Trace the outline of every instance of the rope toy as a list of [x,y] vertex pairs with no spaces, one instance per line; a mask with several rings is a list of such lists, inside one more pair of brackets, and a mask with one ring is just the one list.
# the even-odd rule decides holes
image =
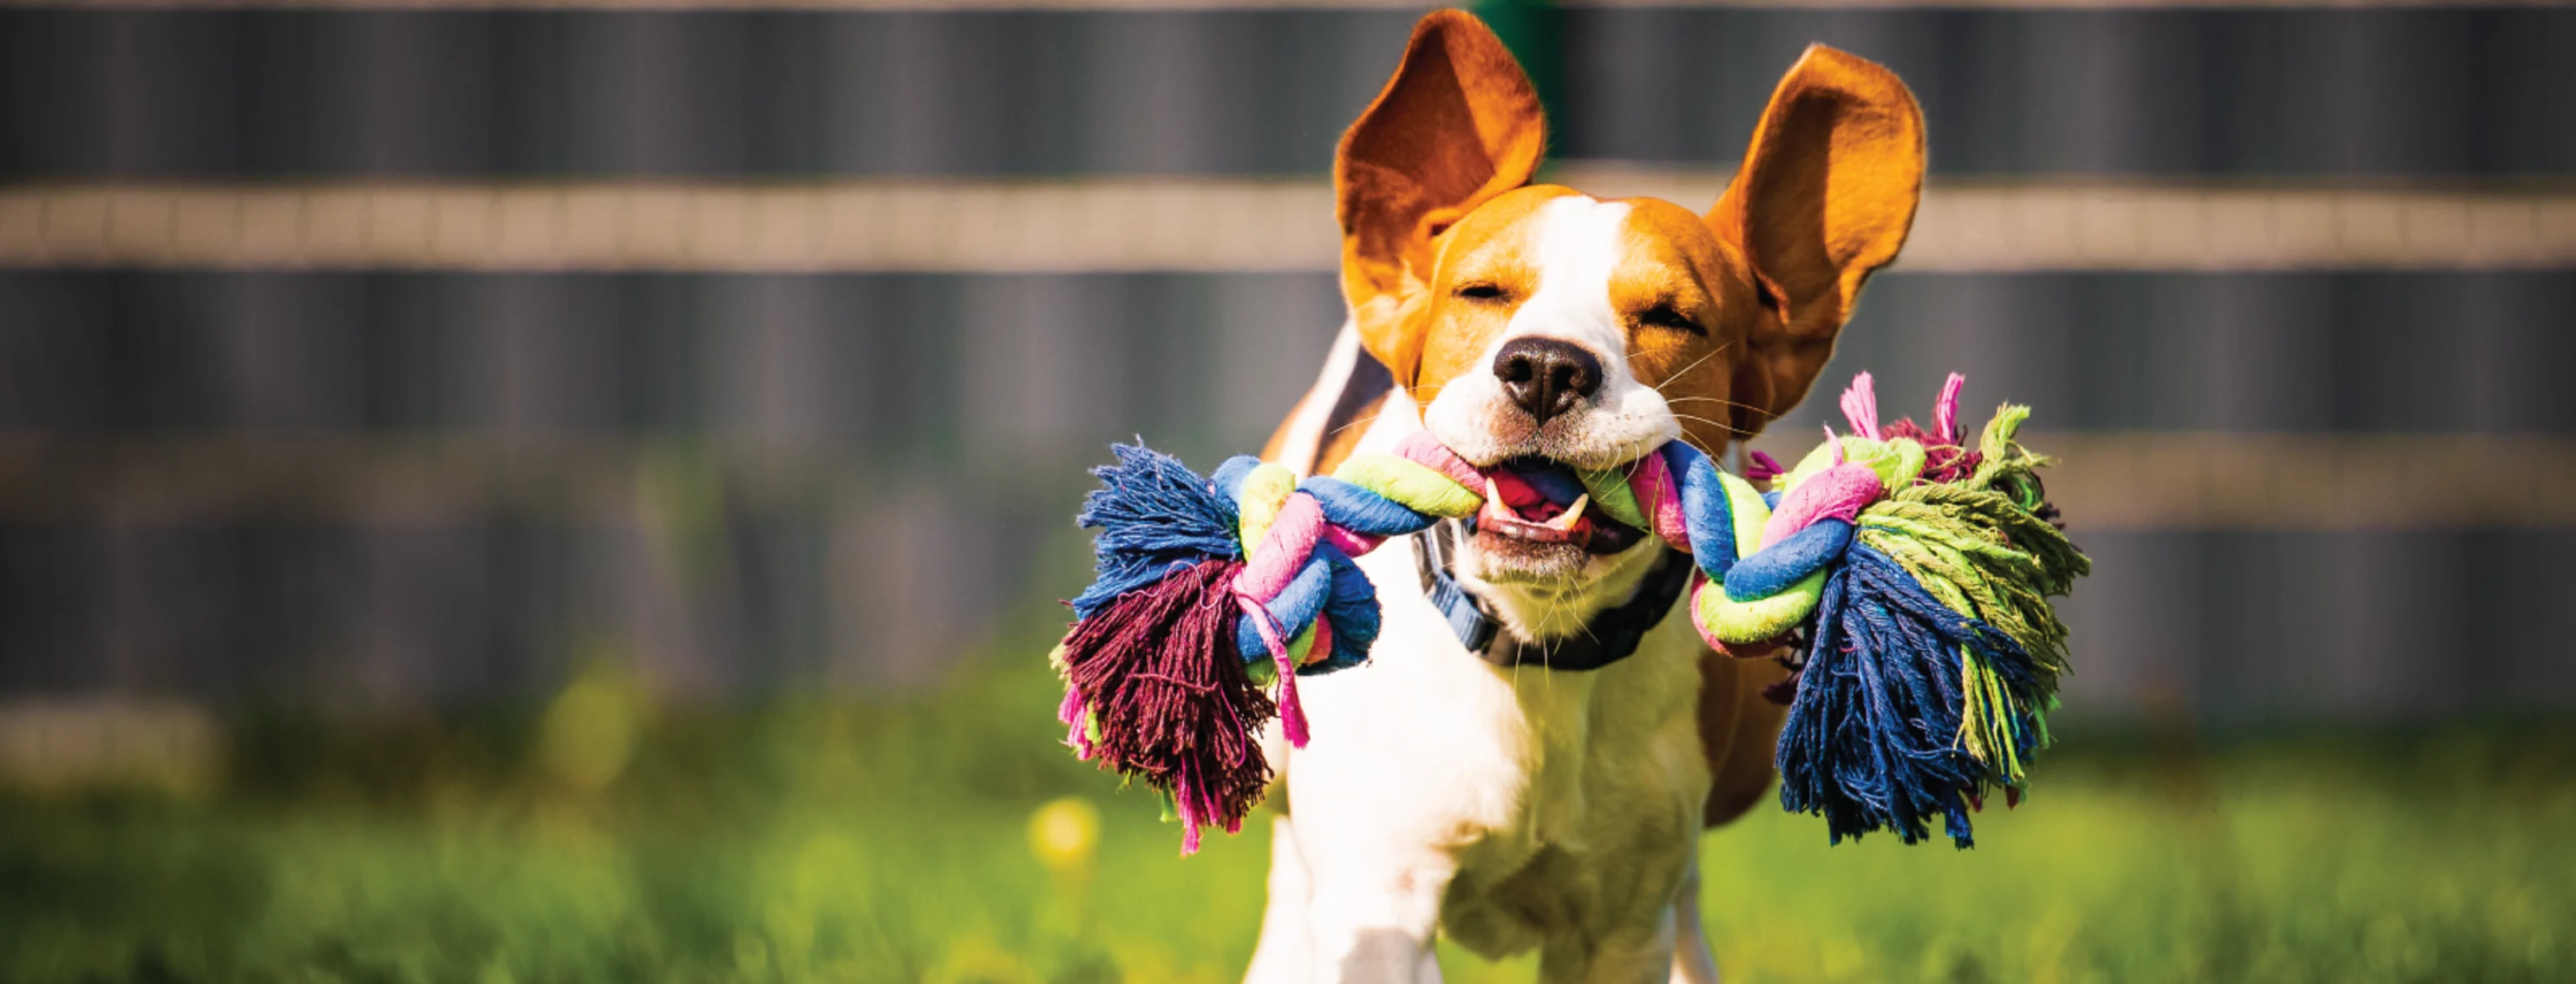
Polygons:
[[1880,427],[1871,377],[1862,372],[1840,400],[1852,434],[1834,435],[1788,470],[1757,452],[1750,472],[1776,489],[1766,494],[1679,440],[1618,469],[1572,472],[1467,463],[1425,431],[1408,436],[1390,453],[1355,453],[1330,475],[1299,480],[1291,469],[1238,455],[1203,480],[1169,455],[1121,444],[1077,517],[1095,536],[1096,582],[1070,602],[1077,621],[1051,658],[1068,683],[1059,715],[1079,756],[1160,790],[1184,827],[1183,854],[1195,852],[1206,824],[1237,832],[1270,778],[1256,736],[1274,714],[1294,746],[1308,739],[1296,679],[1363,664],[1380,629],[1375,589],[1351,558],[1440,521],[1536,510],[1569,527],[1593,507],[1611,522],[1651,534],[1695,559],[1690,621],[1720,651],[1757,653],[1802,636],[1805,643],[1776,756],[1784,809],[1824,816],[1833,842],[1882,829],[1915,844],[1936,814],[1957,847],[1973,845],[1969,814],[1998,786],[2017,805],[2066,661],[2066,629],[2048,601],[2089,571],[2089,561],[2064,536],[2034,471],[2050,462],[2013,441],[2029,408],[2004,405],[1970,449],[1956,423],[1961,375],[1949,375],[1928,431],[1908,419]]

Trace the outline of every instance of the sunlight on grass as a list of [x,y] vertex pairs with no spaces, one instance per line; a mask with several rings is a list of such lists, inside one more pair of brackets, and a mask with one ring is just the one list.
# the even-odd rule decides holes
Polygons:
[[[230,777],[211,793],[21,790],[0,805],[0,976],[14,982],[111,980],[684,981],[1228,981],[1239,976],[1261,915],[1266,824],[1184,860],[1155,803],[1063,755],[1051,721],[1052,681],[1018,672],[974,679],[926,702],[786,705],[730,716],[645,705],[644,693],[616,676],[587,676],[529,714],[358,727],[244,720]],[[2046,762],[2035,801],[1979,816],[1976,851],[1871,840],[1828,848],[1820,822],[1767,809],[1704,842],[1709,930],[1732,981],[2544,981],[2576,975],[2566,928],[2576,924],[2576,773],[2563,732],[2486,731],[2239,743],[2214,751],[2107,738],[2074,741]],[[1535,967],[1527,957],[1492,965],[1445,945],[1442,960],[1453,982],[1526,981]]]

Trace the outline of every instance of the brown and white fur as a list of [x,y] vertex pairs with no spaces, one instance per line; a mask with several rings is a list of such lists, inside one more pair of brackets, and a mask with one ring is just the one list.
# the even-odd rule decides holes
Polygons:
[[[1658,199],[1597,200],[1564,187],[1530,184],[1545,145],[1545,122],[1530,83],[1504,47],[1471,15],[1441,10],[1419,22],[1397,74],[1342,140],[1335,171],[1349,321],[1315,387],[1272,439],[1266,456],[1311,473],[1425,427],[1480,466],[1531,454],[1585,467],[1618,466],[1677,436],[1717,455],[1799,401],[1823,365],[1865,279],[1896,257],[1912,221],[1925,163],[1920,112],[1908,90],[1882,67],[1830,48],[1811,47],[1772,96],[1734,183],[1706,215]],[[1539,949],[1542,981],[1716,980],[1699,916],[1695,844],[1702,830],[1742,814],[1767,789],[1781,710],[1758,695],[1783,673],[1771,660],[1726,658],[1705,648],[1680,613],[1666,617],[1632,657],[1591,673],[1499,668],[1466,651],[1421,593],[1410,545],[1392,542],[1360,562],[1379,588],[1385,623],[1371,664],[1301,684],[1313,739],[1302,750],[1271,742],[1280,775],[1268,912],[1248,977],[1255,982],[1436,980],[1435,930],[1488,957]],[[1651,542],[1601,556],[1573,544],[1510,539],[1485,531],[1462,544],[1454,570],[1525,641],[1564,636],[1634,592],[1654,559]],[[1598,364],[1531,402],[1527,365],[1508,383],[1504,346],[1528,337],[1565,343]]]

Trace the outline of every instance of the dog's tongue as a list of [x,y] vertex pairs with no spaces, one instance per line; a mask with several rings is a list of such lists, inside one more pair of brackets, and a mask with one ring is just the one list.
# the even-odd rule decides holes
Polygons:
[[1569,467],[1540,459],[1519,459],[1489,471],[1488,501],[1479,524],[1502,535],[1540,542],[1574,542],[1594,553],[1617,553],[1634,544],[1644,534],[1605,517],[1589,507],[1589,498],[1581,478]]
[[1483,529],[1508,537],[1539,542],[1565,542],[1588,544],[1595,525],[1585,513],[1588,500],[1579,481],[1570,473],[1556,474],[1541,468],[1504,466],[1488,473],[1486,504],[1478,522]]
[[1557,518],[1585,496],[1585,489],[1578,475],[1564,466],[1551,462],[1524,459],[1508,463],[1494,471],[1495,483],[1508,509],[1525,521],[1543,523]]

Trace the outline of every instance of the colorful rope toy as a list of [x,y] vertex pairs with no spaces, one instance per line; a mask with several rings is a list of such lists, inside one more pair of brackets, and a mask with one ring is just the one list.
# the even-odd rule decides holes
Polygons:
[[2034,471],[2048,462],[2013,441],[2028,408],[2004,405],[1969,449],[1955,419],[1961,376],[1949,376],[1928,432],[1909,419],[1880,427],[1870,375],[1861,373],[1841,400],[1852,434],[1834,435],[1789,470],[1756,453],[1756,472],[1777,490],[1766,494],[1680,440],[1620,469],[1578,472],[1579,488],[1509,468],[1477,469],[1422,431],[1387,453],[1354,454],[1330,475],[1299,480],[1289,468],[1239,455],[1202,480],[1172,457],[1121,445],[1077,518],[1096,534],[1097,581],[1070,603],[1078,620],[1052,657],[1069,685],[1059,714],[1079,755],[1163,791],[1184,827],[1184,854],[1197,849],[1203,824],[1236,832],[1270,778],[1256,735],[1275,713],[1292,744],[1308,738],[1295,678],[1362,664],[1380,630],[1375,588],[1350,559],[1447,518],[1472,522],[1495,499],[1508,508],[1569,499],[1693,555],[1692,624],[1721,651],[1804,636],[1806,654],[1776,753],[1784,809],[1823,815],[1833,840],[1886,828],[1908,844],[1924,839],[1935,814],[1958,847],[1972,845],[1969,813],[1997,786],[2017,803],[2065,665],[2066,630],[2049,603],[2090,565],[2063,535]]

